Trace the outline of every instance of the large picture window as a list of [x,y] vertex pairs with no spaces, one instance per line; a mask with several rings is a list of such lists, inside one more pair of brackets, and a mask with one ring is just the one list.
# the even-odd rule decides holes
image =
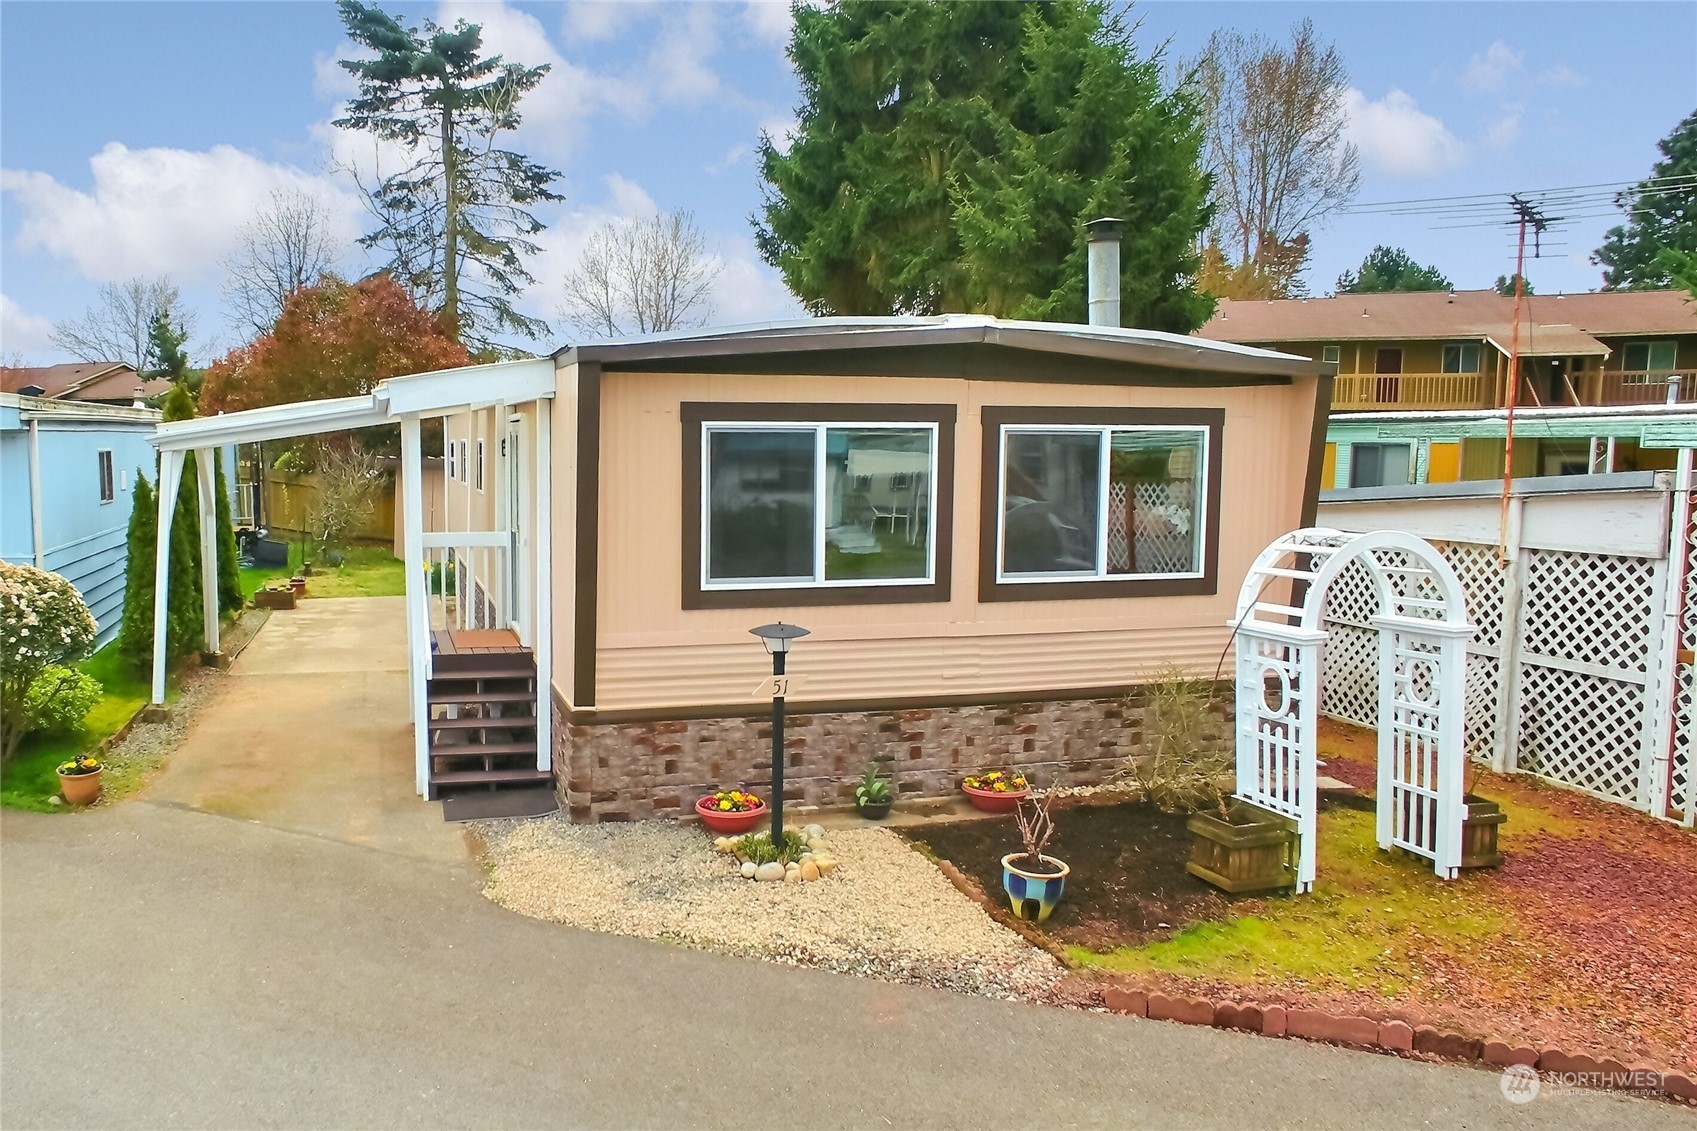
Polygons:
[[981,597],[988,600],[1121,596],[1212,592],[1217,551],[1220,412],[1205,410],[1071,410],[986,408],[983,413],[986,451]]
[[[739,406],[752,417],[737,419],[738,406],[691,405],[686,413],[686,467],[695,464],[694,495],[685,505],[698,509],[699,530],[686,523],[686,607],[768,605],[773,599],[757,596],[768,589],[790,591],[779,602],[812,604],[854,600],[860,590],[871,600],[946,600],[946,561],[939,563],[940,546],[946,553],[942,503],[953,477],[942,468],[953,411],[915,407],[909,419],[854,419],[855,406],[832,406],[843,418],[788,419],[810,406]],[[866,406],[889,413],[900,406]]]

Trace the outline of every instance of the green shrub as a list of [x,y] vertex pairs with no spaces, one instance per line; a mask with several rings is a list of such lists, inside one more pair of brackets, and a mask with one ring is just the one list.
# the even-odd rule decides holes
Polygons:
[[97,632],[96,623],[81,595],[65,577],[30,566],[0,562],[0,760],[9,760],[25,735],[38,728],[32,723],[32,701],[39,704],[55,698],[59,689],[57,682],[39,690],[36,685],[45,673],[87,657]]
[[798,860],[807,849],[801,834],[787,828],[783,835],[783,847],[774,845],[768,832],[764,831],[746,834],[736,842],[735,850],[737,854],[758,865],[771,862],[788,863]]
[[87,716],[103,695],[103,686],[92,677],[73,668],[51,665],[42,672],[26,692],[20,718],[26,732],[46,731],[69,732],[81,729]]

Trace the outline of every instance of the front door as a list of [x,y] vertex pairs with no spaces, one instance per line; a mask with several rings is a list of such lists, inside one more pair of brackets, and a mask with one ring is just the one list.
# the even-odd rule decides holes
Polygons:
[[1402,350],[1398,348],[1378,348],[1375,358],[1375,402],[1383,404],[1397,404],[1400,400],[1400,375],[1402,371]]
[[515,415],[509,418],[502,445],[505,527],[509,534],[508,579],[512,596],[512,625],[524,646],[532,646],[532,634],[529,618],[530,600],[528,563],[530,550],[527,523],[523,520],[529,512],[530,500],[527,478],[524,473],[524,446],[525,417]]

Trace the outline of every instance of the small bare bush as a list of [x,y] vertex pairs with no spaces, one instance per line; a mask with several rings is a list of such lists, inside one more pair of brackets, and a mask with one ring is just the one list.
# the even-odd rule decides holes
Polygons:
[[318,463],[318,495],[312,519],[313,527],[323,547],[344,546],[368,523],[383,484],[376,458],[358,446],[329,448]]
[[1141,700],[1144,747],[1128,758],[1127,774],[1145,797],[1166,812],[1192,812],[1225,807],[1236,759],[1230,744],[1221,740],[1223,728],[1218,715],[1215,683],[1191,676],[1175,665],[1167,665],[1134,695]]

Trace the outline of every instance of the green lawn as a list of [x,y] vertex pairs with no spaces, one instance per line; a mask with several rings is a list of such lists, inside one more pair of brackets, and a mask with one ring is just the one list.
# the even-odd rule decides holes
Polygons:
[[[394,556],[391,548],[384,546],[360,546],[343,551],[345,561],[338,567],[314,566],[314,571],[307,579],[308,598],[323,597],[391,596],[404,595],[404,563]],[[249,568],[240,570],[243,595],[248,599],[269,580],[277,578],[286,579],[300,569],[303,548],[299,543],[290,543],[290,569]]]
[[[118,731],[149,699],[148,677],[133,675],[124,669],[114,641],[77,666],[102,684],[103,695],[89,714],[81,732],[42,732],[25,739],[16,757],[0,771],[0,806],[46,812],[61,810],[48,801],[59,792],[56,765],[86,751]],[[139,783],[140,767],[110,766],[106,773],[105,792],[121,795]]]

